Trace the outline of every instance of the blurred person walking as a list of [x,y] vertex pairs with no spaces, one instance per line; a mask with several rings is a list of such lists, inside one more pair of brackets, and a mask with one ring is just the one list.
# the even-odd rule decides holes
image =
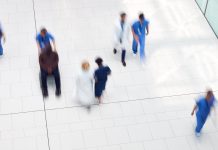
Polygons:
[[145,18],[143,13],[140,13],[139,16],[139,20],[134,22],[132,25],[133,42],[132,45],[133,54],[135,57],[136,53],[137,55],[138,45],[140,46],[139,50],[140,48],[140,60],[143,66],[145,62],[145,45],[146,35],[150,34],[149,33],[149,21],[146,19]]
[[0,24],[0,56],[3,55],[3,51],[2,40],[5,44],[6,38],[2,28],[1,23]]
[[47,78],[49,75],[53,75],[55,80],[56,88],[56,93],[55,91],[56,96],[60,96],[61,94],[61,88],[60,75],[58,65],[59,58],[57,52],[52,50],[52,47],[50,46],[46,46],[45,51],[44,51],[40,54],[39,59],[41,78],[41,84],[43,96],[46,97],[48,96],[47,82]]
[[80,73],[77,77],[76,82],[76,97],[80,104],[83,105],[89,110],[91,109],[91,105],[94,104],[94,99],[93,82],[94,81],[92,73],[90,71],[90,66],[89,62],[85,61],[84,61],[81,66],[82,71]]
[[97,63],[98,67],[98,69],[96,69],[94,73],[95,85],[95,96],[99,101],[99,105],[101,102],[101,98],[102,94],[105,89],[107,80],[108,79],[108,75],[112,74],[111,73],[111,69],[107,66],[104,66],[103,63],[103,59],[99,57],[94,61]]
[[122,51],[121,54],[121,61],[124,67],[126,66],[126,60],[125,62],[126,52],[129,42],[130,26],[127,22],[126,19],[126,13],[122,12],[120,15],[120,19],[115,25],[115,40],[114,49],[113,51],[115,55],[117,52],[117,50],[121,50]]
[[195,130],[196,136],[199,137],[201,133],[201,131],[210,113],[212,107],[214,107],[214,104],[216,100],[215,101],[215,97],[212,90],[208,90],[205,97],[201,97],[197,100],[195,105],[191,114],[193,116],[196,110],[196,118],[197,124]]
[[[42,28],[40,32],[36,37],[36,40],[39,54],[46,50],[47,45],[48,46],[52,47],[53,46],[54,51],[56,51],[56,45],[55,40],[52,34],[49,33],[46,28]],[[51,40],[52,42],[53,45],[52,46],[51,44]]]

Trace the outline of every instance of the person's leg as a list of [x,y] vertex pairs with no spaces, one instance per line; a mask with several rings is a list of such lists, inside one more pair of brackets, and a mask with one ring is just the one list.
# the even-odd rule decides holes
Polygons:
[[61,86],[60,75],[58,67],[57,68],[56,67],[52,73],[55,79],[56,89],[56,94],[58,97],[61,93]]
[[41,70],[41,82],[43,94],[43,96],[46,96],[44,97],[48,96],[47,83],[47,75],[48,75],[46,71],[42,69]]
[[121,61],[124,67],[125,66],[126,66],[125,58],[126,54],[126,50],[124,49],[122,49],[121,60]]
[[134,54],[138,53],[137,52],[138,45],[137,41],[133,38],[132,49]]
[[141,63],[144,63],[145,59],[145,39],[146,38],[142,37],[140,39],[140,59]]
[[206,120],[203,120],[201,116],[197,115],[196,114],[197,123],[195,131],[196,133],[200,134],[202,128]]
[[118,42],[114,42],[114,46],[113,53],[116,54],[117,52],[118,46]]

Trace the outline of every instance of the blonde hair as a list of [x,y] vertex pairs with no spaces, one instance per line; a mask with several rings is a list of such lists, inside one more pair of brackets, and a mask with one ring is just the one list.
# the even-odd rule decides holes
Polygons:
[[83,71],[88,71],[90,67],[90,65],[88,61],[83,61],[81,67]]

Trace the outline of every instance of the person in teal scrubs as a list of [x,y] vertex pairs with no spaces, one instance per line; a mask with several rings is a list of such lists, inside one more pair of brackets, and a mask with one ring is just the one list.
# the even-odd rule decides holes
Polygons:
[[145,53],[144,48],[145,50],[145,45],[146,35],[150,34],[149,33],[149,21],[145,19],[144,14],[142,13],[140,14],[139,15],[139,20],[133,23],[132,28],[133,40],[132,49],[135,56],[137,54],[138,44],[140,45],[140,59],[142,63],[144,63],[145,57]]
[[216,101],[213,93],[212,90],[208,90],[206,96],[204,97],[199,98],[196,103],[196,105],[195,105],[191,114],[192,115],[194,115],[195,110],[196,112],[197,125],[195,129],[196,136],[200,136],[201,131],[210,113],[211,109],[214,105],[215,100]]

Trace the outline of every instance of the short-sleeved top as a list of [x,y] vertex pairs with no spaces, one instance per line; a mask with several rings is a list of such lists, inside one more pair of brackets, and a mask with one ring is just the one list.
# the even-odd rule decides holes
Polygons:
[[215,98],[216,97],[212,97],[212,99],[208,102],[205,97],[202,97],[198,99],[196,103],[198,108],[197,115],[201,116],[203,118],[201,119],[206,119],[207,117],[210,113],[211,107],[214,106]]
[[97,85],[101,86],[102,84],[102,88],[105,88],[105,84],[107,80],[108,76],[111,72],[111,69],[107,66],[101,66],[103,67],[99,67],[95,72],[94,75],[96,82]]
[[41,34],[39,34],[36,36],[36,40],[39,44],[41,49],[43,49],[48,45],[50,45],[50,40],[54,41],[54,37],[49,33],[46,33],[45,37],[42,37]]
[[144,20],[142,24],[141,25],[140,21],[137,21],[133,23],[132,27],[136,35],[141,36],[145,36],[146,34],[146,30],[149,24],[149,21],[145,19]]

